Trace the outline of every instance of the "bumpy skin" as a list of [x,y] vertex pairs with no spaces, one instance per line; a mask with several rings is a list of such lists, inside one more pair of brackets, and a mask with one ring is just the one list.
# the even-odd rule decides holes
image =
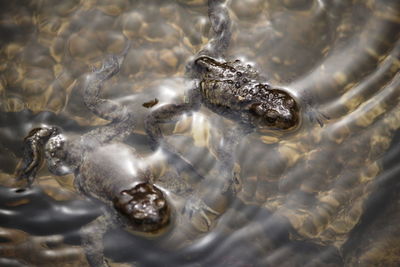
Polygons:
[[238,121],[248,126],[253,128],[266,126],[272,128],[284,130],[295,128],[299,122],[299,108],[294,98],[284,91],[279,89],[273,89],[266,83],[261,83],[257,81],[258,73],[252,69],[251,65],[243,66],[240,61],[221,63],[207,56],[203,56],[196,59],[195,63],[200,76],[200,84],[199,89],[201,93],[201,101],[210,109],[217,113]]
[[[134,225],[136,229],[139,229],[144,232],[152,232],[166,226],[169,222],[169,214],[170,212],[168,203],[165,198],[163,192],[151,183],[141,183],[129,190],[121,191],[120,195],[115,196],[113,201],[115,209],[128,218],[130,222]],[[144,224],[143,218],[147,218]]]
[[[154,233],[162,231],[169,225],[171,214],[171,208],[165,194],[155,185],[150,171],[141,163],[141,159],[134,149],[120,142],[131,133],[135,125],[134,115],[125,107],[116,102],[98,97],[103,83],[117,73],[130,46],[129,42],[121,55],[110,55],[103,63],[101,69],[94,69],[87,79],[87,86],[83,89],[84,103],[93,113],[102,118],[111,121],[108,125],[98,128],[78,137],[65,137],[57,127],[34,128],[24,140],[25,149],[23,161],[17,173],[19,180],[26,180],[30,187],[40,167],[44,154],[50,171],[56,175],[75,174],[75,186],[80,193],[106,204],[106,213],[81,230],[82,238],[82,243],[91,266],[109,266],[103,255],[103,246],[102,239],[105,232],[111,227],[120,225],[136,232]],[[166,186],[173,194],[176,187],[189,188],[176,177],[170,177],[175,180],[171,189]]]
[[196,80],[198,85],[189,91],[186,102],[179,104],[171,104],[163,106],[154,111],[146,118],[145,123],[146,132],[152,142],[152,149],[162,147],[173,158],[185,159],[174,147],[164,140],[159,124],[172,121],[174,117],[197,110],[203,104],[216,113],[237,122],[237,127],[231,131],[224,138],[224,148],[217,151],[220,165],[219,167],[226,183],[221,190],[225,192],[237,182],[233,173],[234,150],[241,137],[257,129],[262,128],[281,130],[290,130],[296,128],[300,122],[300,109],[296,100],[284,90],[271,88],[267,83],[263,83],[258,73],[249,65],[243,65],[240,61],[226,62],[215,58],[222,58],[229,45],[231,34],[231,23],[225,1],[218,0],[214,1],[208,1],[211,26],[213,33],[210,43],[198,53],[194,60],[187,65],[187,76]]
[[38,169],[42,161],[43,149],[44,144],[51,138],[59,134],[59,130],[55,127],[49,128],[37,128],[33,129],[29,132],[28,136],[24,138],[24,158],[20,169],[17,174],[18,180],[26,180],[29,186],[33,183],[35,177]]

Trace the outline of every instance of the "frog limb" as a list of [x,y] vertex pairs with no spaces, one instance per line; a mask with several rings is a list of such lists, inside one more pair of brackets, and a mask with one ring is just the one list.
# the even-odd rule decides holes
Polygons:
[[[188,103],[180,104],[171,104],[163,106],[152,113],[146,118],[145,123],[146,131],[151,140],[153,150],[160,146],[172,155],[176,156],[183,160],[197,173],[192,166],[183,156],[178,153],[174,147],[167,142],[163,140],[163,136],[159,124],[171,121],[174,116],[180,115],[185,112],[197,109],[200,104],[200,98],[198,90],[194,89],[190,93]],[[231,193],[235,194],[238,183],[237,176],[233,173],[234,151],[235,147],[243,136],[253,131],[254,129],[246,125],[241,124],[232,131],[230,131],[224,139],[224,145],[216,150],[218,160],[216,164],[219,176],[221,177],[223,193]],[[220,214],[209,207],[198,197],[198,193],[194,191],[188,191],[188,194],[178,194],[188,199],[183,212],[191,217],[195,213],[199,213],[206,223],[209,229],[211,225],[211,222],[206,212],[216,215]]]
[[219,173],[222,177],[223,184],[222,193],[231,193],[236,194],[238,190],[237,188],[240,184],[239,174],[235,173],[234,168],[234,161],[235,149],[243,136],[251,133],[254,129],[246,125],[239,124],[239,125],[232,129],[224,138],[223,145],[215,150],[218,159],[217,166]]
[[82,245],[84,249],[86,257],[90,266],[103,267],[110,267],[110,266],[104,256],[103,252],[104,248],[103,243],[103,237],[106,232],[110,226],[114,223],[111,217],[108,213],[106,213],[99,217],[86,226],[80,230],[82,241]]
[[205,222],[208,230],[211,226],[211,221],[208,216],[206,212],[210,213],[217,216],[221,214],[207,205],[199,196],[200,194],[196,191],[192,190],[190,186],[186,182],[181,179],[177,179],[178,175],[177,172],[169,171],[157,180],[157,184],[165,188],[171,192],[185,199],[186,202],[182,210],[182,214],[186,215],[191,219],[195,213],[200,215]]
[[330,117],[319,111],[315,109],[310,106],[306,111],[306,113],[308,117],[311,122],[312,123],[313,123],[317,122],[320,126],[321,128],[324,126],[325,122],[329,120],[330,118]]
[[150,139],[150,145],[153,150],[155,150],[160,147],[169,155],[169,160],[176,162],[177,160],[184,163],[190,170],[200,177],[201,177],[193,167],[173,146],[163,139],[163,135],[160,128],[159,124],[164,123],[171,122],[174,117],[181,115],[187,112],[198,110],[200,106],[200,95],[198,90],[199,89],[195,88],[189,91],[187,102],[179,104],[169,104],[165,105],[154,111],[147,116],[145,120],[145,129],[147,134]]
[[40,167],[43,161],[43,148],[47,141],[52,137],[59,134],[58,128],[54,127],[44,127],[32,129],[28,135],[24,140],[24,150],[23,155],[22,166],[17,171],[17,180],[26,180],[29,188],[34,181],[36,174]]
[[106,144],[112,142],[120,142],[124,140],[129,134],[131,134],[135,126],[135,123],[133,115],[129,115],[129,117],[124,121],[116,123],[111,123],[101,127],[95,129],[83,135],[80,139],[80,143],[85,150],[91,150],[103,144]]
[[97,128],[86,134],[81,139],[81,143],[90,148],[93,148],[101,144],[107,143],[111,141],[121,141],[130,134],[135,126],[135,122],[133,114],[129,111],[127,107],[109,99],[104,99],[99,97],[100,91],[105,81],[106,81],[119,72],[121,66],[130,47],[130,42],[128,41],[126,46],[122,52],[117,55],[110,55],[103,61],[102,66],[98,69],[94,69],[92,74],[89,75],[87,85],[83,91],[83,96],[86,107],[99,117],[112,122],[104,127]]
[[208,0],[208,15],[211,23],[212,35],[210,42],[202,50],[198,52],[196,58],[202,55],[213,57],[221,57],[226,50],[229,46],[231,37],[231,22],[230,18],[229,13],[226,6],[225,0]]
[[198,87],[191,89],[188,93],[187,101],[185,103],[175,104],[169,104],[162,106],[151,113],[146,117],[145,122],[145,128],[146,132],[150,139],[151,143],[152,149],[156,149],[160,144],[160,142],[163,137],[159,124],[164,123],[171,122],[174,117],[182,115],[189,112],[198,110],[201,104],[200,99],[201,99]]
[[208,0],[208,14],[214,34],[212,39],[207,47],[198,54],[208,55],[212,57],[220,57],[226,51],[229,46],[231,38],[231,22],[228,11],[226,5],[225,0]]
[[325,122],[329,120],[331,118],[318,110],[315,106],[315,97],[308,92],[304,92],[304,96],[302,97],[304,102],[305,108],[305,113],[310,121],[312,123],[313,123],[317,122],[320,126],[321,128],[324,126]]
[[216,211],[207,205],[202,199],[197,196],[197,194],[192,194],[187,201],[182,211],[182,213],[188,215],[189,218],[192,218],[195,213],[198,213],[205,222],[208,230],[211,228],[211,221],[209,217],[206,213],[207,212],[216,216],[220,215],[220,213]]
[[[222,57],[225,52],[229,46],[231,37],[231,22],[228,10],[226,5],[225,0],[208,0],[208,14],[211,24],[211,37],[209,42],[204,48],[200,50],[194,58],[195,59],[201,56],[208,56],[217,58]],[[197,78],[198,74],[198,67],[195,63],[195,60],[191,60],[186,66],[186,72],[187,76],[193,78]]]
[[99,69],[95,69],[89,76],[87,82],[87,86],[84,88],[83,97],[84,102],[87,108],[91,110],[97,116],[106,120],[114,122],[124,121],[129,118],[129,113],[126,107],[114,101],[107,99],[100,98],[99,95],[101,89],[105,81],[109,79],[119,72],[121,66],[130,46],[130,42],[128,42],[122,53],[117,55],[110,55],[103,60],[102,65]]

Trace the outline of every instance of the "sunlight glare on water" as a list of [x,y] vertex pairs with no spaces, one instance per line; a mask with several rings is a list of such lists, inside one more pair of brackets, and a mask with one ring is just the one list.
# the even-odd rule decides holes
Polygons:
[[[78,193],[72,174],[59,177],[51,174],[43,164],[33,188],[17,189],[15,171],[23,155],[22,142],[32,128],[44,125],[60,127],[68,136],[75,137],[104,126],[109,122],[94,115],[84,104],[82,91],[93,68],[99,68],[106,55],[120,53],[129,39],[131,45],[120,72],[105,83],[100,94],[128,107],[135,115],[135,128],[123,143],[98,148],[99,154],[83,160],[90,176],[91,161],[99,160],[113,189],[124,183],[116,179],[149,170],[152,181],[166,192],[172,207],[170,226],[166,231],[155,235],[128,232],[116,223],[103,235],[104,254],[111,266],[247,266],[400,266],[400,240],[399,177],[400,77],[400,4],[399,0],[348,1],[306,0],[228,0],[226,4],[232,23],[232,40],[222,59],[229,61],[238,59],[259,71],[262,82],[287,91],[299,102],[302,116],[300,127],[294,131],[258,130],[241,137],[234,153],[235,193],[224,192],[226,181],[217,152],[224,149],[237,123],[213,112],[203,105],[198,111],[187,112],[160,126],[164,138],[186,161],[177,160],[161,149],[152,151],[144,127],[145,116],[161,107],[188,101],[188,91],[197,84],[187,76],[186,65],[201,50],[210,46],[211,29],[206,0],[84,1],[22,0],[0,5],[0,266],[90,266],[86,258],[82,230],[99,231],[91,223],[107,211],[106,205]],[[217,214],[206,210],[210,226],[199,211],[188,217],[183,211],[197,195]],[[318,114],[325,118],[323,128],[311,119]],[[99,182],[91,189],[101,191],[105,186]],[[182,180],[190,188],[180,188]]]

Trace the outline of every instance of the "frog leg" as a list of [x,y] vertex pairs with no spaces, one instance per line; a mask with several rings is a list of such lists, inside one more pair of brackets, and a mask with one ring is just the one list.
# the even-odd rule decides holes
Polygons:
[[200,51],[197,56],[204,55],[216,58],[223,56],[223,54],[229,46],[231,38],[231,22],[227,6],[226,5],[225,0],[208,0],[208,14],[211,24],[212,32],[210,41],[205,48]]
[[17,170],[17,180],[26,180],[29,187],[31,186],[34,181],[37,172],[41,166],[43,159],[43,149],[45,145],[50,138],[55,136],[59,134],[59,129],[55,127],[43,127],[41,128],[35,128],[30,131],[27,137],[25,137],[23,146],[24,146],[23,158],[21,166]]
[[240,181],[239,174],[235,173],[234,168],[234,157],[236,148],[241,139],[245,136],[249,134],[254,131],[254,128],[244,124],[240,124],[232,129],[224,138],[222,146],[217,148],[215,151],[218,159],[217,163],[217,167],[219,171],[220,176],[222,176],[223,185],[222,192],[223,194],[230,193],[234,195],[238,192],[238,188],[241,183]]
[[217,216],[221,214],[207,205],[199,196],[200,195],[197,191],[192,189],[188,183],[181,179],[176,179],[180,176],[174,171],[170,170],[162,176],[156,180],[157,184],[165,188],[169,191],[187,200],[183,208],[182,213],[187,215],[191,219],[195,213],[199,214],[205,222],[208,229],[212,228],[211,227],[211,221],[208,216],[206,212],[210,213]]
[[112,220],[111,215],[106,212],[105,214],[99,217],[81,229],[80,232],[82,240],[82,245],[86,255],[87,260],[90,266],[95,267],[110,267],[110,266],[104,256],[104,252],[103,237],[105,233],[106,233],[110,226],[114,225],[114,220]]
[[210,51],[210,56],[215,57],[221,57],[224,52],[226,51],[229,46],[231,38],[231,22],[228,10],[226,5],[225,0],[208,0],[208,14],[214,34],[211,41],[210,40],[209,48],[205,48]]
[[145,120],[145,129],[148,136],[150,140],[150,145],[153,150],[155,150],[160,147],[168,154],[170,162],[172,160],[174,163],[179,162],[183,163],[193,172],[200,177],[203,177],[198,174],[194,168],[173,146],[163,139],[163,135],[159,124],[173,121],[174,117],[181,115],[188,112],[198,110],[200,106],[200,101],[201,97],[198,88],[196,88],[189,91],[187,102],[179,104],[169,104],[162,106],[148,115]]
[[189,112],[198,110],[200,108],[201,102],[200,103],[201,97],[199,89],[197,87],[189,91],[186,103],[174,104],[169,104],[162,106],[151,113],[146,117],[145,122],[145,129],[147,134],[150,139],[152,149],[156,149],[161,143],[163,136],[159,124],[173,121],[174,117],[182,115]]
[[230,43],[231,37],[231,22],[227,5],[225,0],[208,0],[208,14],[210,21],[212,30],[210,40],[208,44],[204,48],[200,50],[194,58],[194,60],[191,60],[186,66],[186,73],[188,76],[193,78],[197,76],[197,68],[195,62],[196,59],[201,56],[207,56],[215,58],[222,57],[228,48]]
[[199,214],[206,224],[208,230],[210,229],[212,224],[210,219],[207,213],[217,216],[221,214],[217,211],[208,206],[196,193],[192,193],[188,198],[186,203],[182,211],[183,214],[187,214],[189,218],[192,218],[195,213]]
[[120,121],[125,119],[128,114],[125,106],[123,106],[116,102],[111,100],[100,98],[99,95],[101,89],[105,81],[109,80],[112,77],[118,73],[130,46],[130,42],[128,42],[121,54],[115,55],[109,55],[103,60],[102,65],[99,69],[94,69],[87,79],[87,84],[83,91],[83,99],[86,106],[89,109],[96,115],[104,119],[111,121]]
[[118,73],[130,47],[130,42],[128,41],[126,46],[120,54],[116,55],[110,55],[103,60],[102,65],[99,69],[94,69],[87,79],[87,84],[83,90],[83,99],[86,107],[99,117],[111,122],[107,126],[101,127],[90,132],[83,137],[81,143],[86,146],[94,146],[112,141],[120,141],[130,134],[135,125],[133,113],[129,111],[127,107],[109,99],[104,99],[99,97],[100,91],[104,83],[109,79]]
[[[237,146],[242,137],[253,131],[252,128],[245,125],[239,125],[233,129],[224,137],[222,146],[217,148],[215,151],[217,157],[216,166],[218,177],[214,179],[221,181],[222,188],[220,193],[226,197],[234,197],[239,190],[240,181],[237,173],[234,172],[234,153]],[[200,197],[200,193],[195,190],[187,192],[186,197],[187,201],[182,212],[188,214],[190,219],[194,213],[198,213],[204,220],[208,229],[211,229],[211,221],[207,213],[217,216],[221,213],[209,207]],[[200,184],[198,188],[203,187]],[[209,181],[202,181],[207,183]]]

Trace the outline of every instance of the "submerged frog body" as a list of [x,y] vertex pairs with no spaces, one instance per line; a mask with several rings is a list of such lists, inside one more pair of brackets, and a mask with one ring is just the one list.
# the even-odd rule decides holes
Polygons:
[[149,235],[162,234],[170,227],[172,219],[173,208],[170,201],[166,196],[166,190],[171,193],[175,193],[186,200],[185,212],[192,214],[197,211],[209,227],[211,222],[204,211],[218,216],[218,213],[204,204],[191,187],[179,178],[177,173],[172,171],[156,180],[152,175],[148,167],[134,149],[122,142],[133,130],[135,126],[134,114],[125,106],[111,100],[100,98],[99,93],[103,83],[117,73],[130,46],[129,42],[121,55],[112,55],[105,60],[100,69],[96,69],[88,76],[87,85],[83,91],[85,106],[98,116],[111,122],[106,125],[95,129],[81,136],[64,136],[57,127],[44,127],[32,129],[24,141],[24,156],[21,167],[17,174],[19,179],[26,180],[29,186],[33,183],[44,154],[50,171],[56,175],[63,175],[74,172],[75,177],[74,184],[78,192],[97,201],[101,201],[105,206],[105,214],[81,230],[83,246],[90,266],[109,266],[104,258],[102,239],[105,232],[111,227],[121,226],[134,233]]
[[171,207],[164,193],[155,183],[151,173],[143,161],[133,148],[120,143],[116,143],[99,147],[86,156],[79,169],[76,182],[76,186],[87,195],[100,200],[109,207],[113,207],[123,218],[132,230],[144,232],[156,232],[164,229],[169,225],[171,214]]

